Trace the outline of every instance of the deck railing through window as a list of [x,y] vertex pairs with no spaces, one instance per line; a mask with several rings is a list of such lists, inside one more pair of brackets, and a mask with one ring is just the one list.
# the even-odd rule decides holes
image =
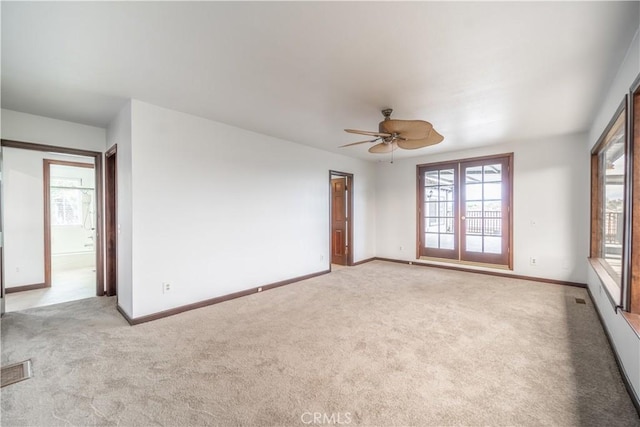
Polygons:
[[[466,211],[466,230],[467,234],[501,235],[502,223],[501,212],[497,211],[485,211],[483,216],[483,211],[479,210],[475,211]],[[484,223],[484,233],[483,230],[483,221]]]
[[605,243],[616,244],[622,244],[622,236],[623,212],[610,212],[605,212]]

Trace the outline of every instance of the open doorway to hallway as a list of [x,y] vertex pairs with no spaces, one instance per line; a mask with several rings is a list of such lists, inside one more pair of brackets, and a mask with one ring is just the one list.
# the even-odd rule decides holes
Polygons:
[[6,146],[3,140],[3,165],[4,255],[6,312],[15,311],[97,296],[98,285],[97,251],[99,247],[98,230],[98,202],[95,163],[94,157],[54,153]]
[[334,270],[353,265],[353,253],[352,249],[353,233],[352,215],[353,203],[353,175],[344,172],[330,171],[330,214],[331,234],[330,238],[331,246],[331,269]]

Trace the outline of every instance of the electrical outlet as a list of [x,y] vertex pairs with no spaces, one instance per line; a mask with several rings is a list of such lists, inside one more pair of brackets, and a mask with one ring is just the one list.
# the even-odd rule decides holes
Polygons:
[[162,284],[162,288],[163,294],[169,293],[171,290],[171,284],[166,282]]
[[258,287],[258,292],[262,292],[262,287]]
[[402,251],[404,250],[404,248],[401,244],[401,246],[399,246],[399,250]]
[[538,264],[538,261],[536,257],[531,257],[530,260],[530,265],[535,266],[539,265]]

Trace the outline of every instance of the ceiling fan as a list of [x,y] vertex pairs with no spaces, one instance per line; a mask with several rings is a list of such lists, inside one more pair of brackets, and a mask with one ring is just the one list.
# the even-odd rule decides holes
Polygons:
[[356,130],[352,129],[345,129],[346,132],[370,136],[375,138],[369,140],[352,143],[341,146],[340,148],[367,143],[381,142],[369,148],[368,152],[375,153],[387,153],[392,152],[398,148],[407,149],[417,149],[437,144],[443,141],[444,137],[435,130],[430,122],[419,120],[405,120],[391,119],[390,117],[393,110],[389,108],[381,111],[385,119],[380,122],[378,132]]

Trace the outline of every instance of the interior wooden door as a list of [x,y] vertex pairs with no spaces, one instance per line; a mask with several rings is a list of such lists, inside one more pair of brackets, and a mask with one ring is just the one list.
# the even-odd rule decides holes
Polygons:
[[347,194],[346,177],[340,177],[331,179],[332,205],[331,220],[332,250],[331,263],[341,265],[347,265],[348,244],[347,221]]

